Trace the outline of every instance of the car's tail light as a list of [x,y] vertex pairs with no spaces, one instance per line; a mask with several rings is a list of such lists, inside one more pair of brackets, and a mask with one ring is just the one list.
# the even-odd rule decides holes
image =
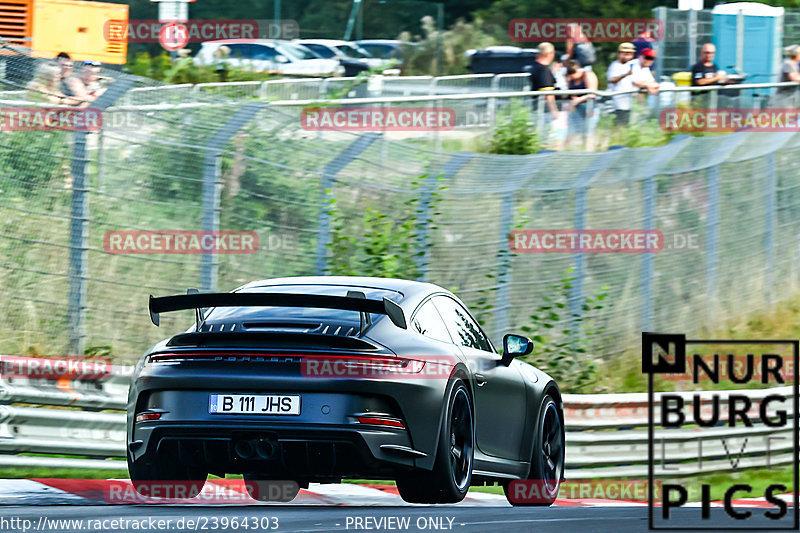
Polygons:
[[135,420],[136,423],[147,421],[156,420],[160,419],[163,413],[161,412],[144,412],[136,415]]
[[358,416],[357,419],[359,423],[364,424],[377,425],[405,429],[405,427],[402,421],[394,418],[383,417],[363,416]]

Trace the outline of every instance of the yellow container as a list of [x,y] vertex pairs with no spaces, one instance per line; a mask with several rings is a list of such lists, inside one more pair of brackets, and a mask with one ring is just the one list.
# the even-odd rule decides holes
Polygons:
[[684,71],[682,72],[678,72],[673,74],[672,78],[674,82],[675,82],[677,86],[691,86],[691,72]]
[[86,1],[64,0],[4,0],[0,5],[0,35],[10,41],[31,48],[34,57],[54,58],[59,52],[68,52],[74,61],[92,60],[114,64],[125,64],[127,53],[128,5]]

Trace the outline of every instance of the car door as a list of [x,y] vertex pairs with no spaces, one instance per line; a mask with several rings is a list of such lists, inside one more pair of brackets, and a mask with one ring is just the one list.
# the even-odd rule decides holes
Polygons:
[[434,302],[442,317],[455,343],[459,345],[470,366],[475,379],[474,400],[476,444],[481,451],[488,455],[515,460],[521,459],[521,447],[526,414],[526,391],[524,383],[516,365],[506,366],[502,364],[500,355],[494,352],[490,342],[477,323],[460,303],[448,296],[442,295],[434,297]]

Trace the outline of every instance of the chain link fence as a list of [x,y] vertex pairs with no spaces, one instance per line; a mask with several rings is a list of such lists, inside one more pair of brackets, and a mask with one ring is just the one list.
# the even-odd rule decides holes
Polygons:
[[[796,178],[800,161],[800,137],[791,133],[739,133],[706,137],[677,137],[667,146],[590,153],[554,152],[517,156],[432,150],[375,133],[318,135],[300,128],[302,107],[247,100],[247,94],[224,96],[208,88],[183,101],[181,87],[169,91],[170,101],[147,96],[156,83],[109,70],[110,86],[91,106],[103,109],[103,128],[92,132],[53,131],[0,131],[0,352],[7,353],[73,354],[87,350],[112,353],[119,361],[134,361],[149,345],[193,322],[189,312],[163,316],[161,330],[151,326],[146,310],[148,296],[182,292],[188,287],[226,291],[253,279],[326,273],[332,220],[325,201],[335,197],[345,227],[357,228],[365,210],[370,207],[397,221],[408,201],[438,192],[434,224],[420,234],[418,244],[429,251],[420,265],[423,278],[453,290],[474,308],[494,339],[531,323],[529,316],[572,266],[576,277],[569,294],[570,308],[578,315],[584,298],[607,286],[608,305],[593,317],[595,354],[604,358],[638,345],[641,330],[690,331],[778,303],[796,288],[800,258],[800,193]],[[593,254],[509,253],[508,233],[514,228],[547,229],[615,228],[658,229],[664,233],[664,250],[654,254]],[[109,249],[109,232],[220,231],[256,232],[259,244],[254,253],[228,254],[119,253]],[[31,84],[36,72],[12,71],[14,50],[5,49],[5,91],[25,91],[27,106],[48,105],[46,90]],[[16,99],[0,101],[0,108],[23,105]]]

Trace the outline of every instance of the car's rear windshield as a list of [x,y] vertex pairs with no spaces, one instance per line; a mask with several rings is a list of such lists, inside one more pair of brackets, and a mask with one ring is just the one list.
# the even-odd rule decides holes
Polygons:
[[[255,321],[306,322],[310,321],[328,324],[359,324],[359,313],[355,311],[335,309],[287,307],[269,306],[240,308],[224,307],[214,308],[207,312],[205,319],[209,322],[223,322],[229,320]],[[262,292],[346,296],[348,291],[359,291],[364,293],[366,298],[380,300],[384,297],[397,302],[402,298],[402,294],[392,290],[353,286],[325,285],[278,285],[247,288],[236,292]],[[380,315],[373,315],[371,319],[376,320]]]

